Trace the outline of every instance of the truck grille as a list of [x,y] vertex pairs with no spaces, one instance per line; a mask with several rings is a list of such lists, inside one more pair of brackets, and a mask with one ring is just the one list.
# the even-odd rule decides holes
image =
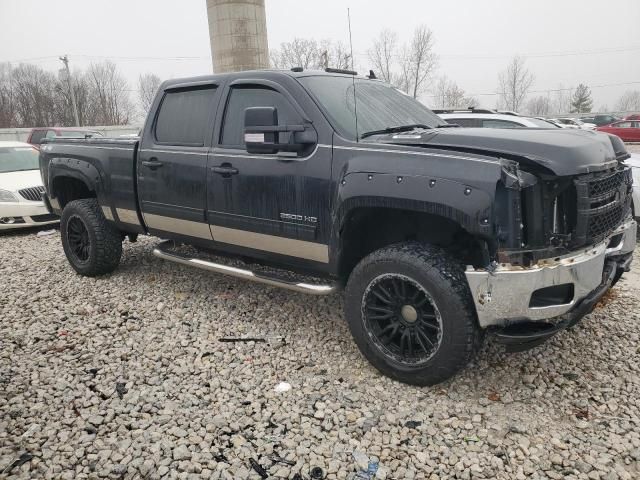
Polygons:
[[630,167],[619,167],[616,171],[597,174],[591,174],[579,177],[574,181],[577,195],[577,213],[574,243],[578,245],[592,244],[600,242],[619,226],[629,214],[631,206],[632,176]]
[[44,186],[38,186],[36,187],[32,187],[20,190],[18,192],[24,199],[32,201],[41,201],[42,199],[41,195],[45,192]]

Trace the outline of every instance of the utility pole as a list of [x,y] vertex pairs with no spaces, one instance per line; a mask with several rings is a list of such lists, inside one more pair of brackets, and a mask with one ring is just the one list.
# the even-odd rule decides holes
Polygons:
[[76,101],[75,92],[73,88],[72,83],[70,71],[68,64],[68,55],[58,58],[63,62],[66,70],[67,81],[72,103],[73,110],[75,123],[75,126],[81,126],[79,120],[77,105]]

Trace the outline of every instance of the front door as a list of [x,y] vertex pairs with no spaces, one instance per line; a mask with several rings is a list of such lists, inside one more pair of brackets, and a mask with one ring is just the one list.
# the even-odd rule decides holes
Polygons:
[[[288,154],[248,154],[244,142],[244,112],[246,108],[264,106],[277,107],[279,125],[299,125],[303,123],[300,107],[294,104],[292,98],[276,88],[270,81],[268,85],[257,82],[232,85],[227,88],[226,102],[218,139],[209,159],[208,182],[208,216],[214,241],[223,244],[225,248],[260,258],[272,258],[276,255],[281,256],[280,261],[295,263],[299,260],[328,264],[327,232],[321,227],[329,224],[331,149],[329,145],[312,145],[299,156]],[[281,134],[280,143],[287,143],[289,134]]]
[[210,140],[217,99],[215,85],[207,85],[191,88],[165,91],[156,119],[143,135],[143,143],[138,154],[138,184],[141,209],[145,223],[152,234],[167,238],[186,237],[190,239],[211,240],[210,230],[206,219],[207,159],[210,148]]

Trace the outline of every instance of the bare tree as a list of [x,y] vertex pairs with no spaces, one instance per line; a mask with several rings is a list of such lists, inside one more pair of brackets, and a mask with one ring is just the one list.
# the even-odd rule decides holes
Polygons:
[[144,116],[149,111],[159,87],[161,83],[161,79],[157,75],[150,73],[139,76],[138,83],[138,92],[141,109],[143,110]]
[[0,63],[0,128],[5,128],[14,126],[16,121],[15,114],[15,107],[13,86],[11,76],[11,65],[8,63]]
[[341,42],[333,42],[329,40],[324,40],[320,42],[318,50],[318,68],[326,68],[349,69],[352,67],[351,55],[349,50],[346,45]]
[[432,103],[435,108],[467,108],[475,106],[477,103],[477,99],[466,96],[465,91],[461,88],[453,81],[449,79],[445,76],[441,76],[435,84],[434,93],[434,99]]
[[11,79],[16,119],[15,120],[16,126],[32,127],[37,126],[56,126],[55,90],[57,81],[54,75],[35,65],[21,64],[11,71]]
[[627,91],[621,96],[616,104],[616,111],[623,112],[636,111],[640,111],[640,91],[636,90],[631,91]]
[[318,68],[319,64],[319,59],[320,53],[317,41],[313,39],[294,38],[292,42],[285,42],[281,43],[280,48],[271,50],[271,63],[274,68],[280,68],[287,69],[295,67],[301,67],[306,69],[311,68]]
[[544,116],[549,115],[551,108],[551,103],[549,97],[543,95],[532,98],[527,102],[526,109],[529,114],[533,116]]
[[[78,112],[78,117],[81,125],[90,125],[95,124],[96,110],[90,99],[90,87],[87,76],[84,73],[75,71],[71,75],[71,83],[73,86]],[[73,105],[66,78],[66,72],[61,70],[58,77],[55,89],[55,99],[57,123],[64,126],[75,125],[75,121],[73,109]]]
[[434,44],[434,39],[433,32],[423,24],[415,29],[411,43],[409,45],[404,61],[409,63],[408,70],[410,74],[411,87],[410,88],[412,96],[415,98],[427,88],[429,78],[434,71],[437,65],[437,57],[433,50]]
[[375,74],[387,83],[394,83],[396,76],[394,72],[395,59],[398,54],[398,43],[397,34],[390,30],[383,30],[374,41],[373,45],[368,51],[368,56],[373,66]]
[[558,114],[565,114],[569,113],[571,109],[572,89],[565,89],[561,83],[555,93],[554,98],[551,109],[552,112]]
[[523,102],[534,80],[534,75],[525,68],[525,63],[523,58],[516,56],[511,61],[503,72],[499,76],[499,100],[502,107],[516,112],[523,106]]
[[87,72],[90,88],[92,101],[95,103],[97,110],[97,123],[103,125],[119,125],[126,124],[132,116],[133,112],[133,108],[128,93],[128,85],[126,81],[117,71],[115,64],[109,61],[97,64],[91,64]]

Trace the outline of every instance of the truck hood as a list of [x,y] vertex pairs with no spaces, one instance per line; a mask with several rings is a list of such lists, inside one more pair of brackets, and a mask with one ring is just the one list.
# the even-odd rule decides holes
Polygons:
[[448,128],[428,130],[423,133],[400,133],[370,138],[378,143],[397,144],[409,146],[438,148],[508,158],[521,162],[524,169],[528,164],[532,169],[541,168],[559,176],[574,175],[603,170],[611,167],[628,156],[623,144],[618,137],[599,132],[575,129],[535,129]]

